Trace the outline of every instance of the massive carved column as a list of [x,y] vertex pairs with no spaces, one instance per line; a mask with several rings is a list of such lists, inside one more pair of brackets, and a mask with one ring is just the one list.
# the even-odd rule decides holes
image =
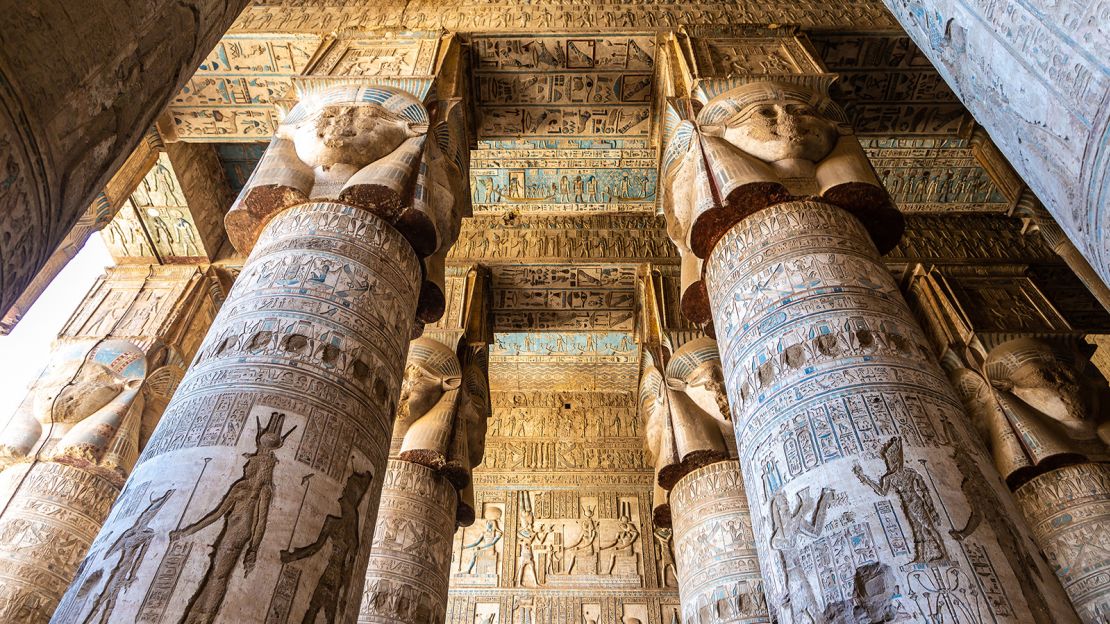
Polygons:
[[[1055,571],[1084,623],[1102,622],[1110,612],[1110,559],[1104,546],[1110,544],[1110,470],[1105,462],[1110,461],[1110,421],[1099,409],[1096,387],[1082,369],[1089,364],[1079,348],[1088,346],[1076,337],[1037,338],[1021,337],[1007,340],[991,348],[980,371],[962,366],[951,352],[945,361],[955,385],[992,456],[996,467],[1016,494],[1018,503],[1033,530],[1033,537]],[[1101,392],[1106,400],[1105,381],[1100,379]]]
[[967,427],[961,407],[878,253],[898,241],[901,221],[837,108],[823,92],[819,77],[792,76],[778,81],[756,78],[734,80],[701,106],[687,106],[688,115],[669,146],[670,217],[687,225],[678,229],[685,245],[706,262],[703,275],[718,339],[768,602],[781,621],[961,621],[973,613],[997,622],[1069,622],[1076,621],[1050,571],[1036,555],[1011,498]]
[[1013,3],[965,2],[957,0],[888,0],[884,2],[978,122],[983,124],[1010,162],[1105,281],[1110,284],[1110,241],[1106,231],[1110,226],[1110,167],[1106,166],[1110,155],[1110,50],[1105,33],[1106,5],[1099,2],[1069,3],[1029,0]]
[[453,541],[456,527],[473,523],[475,513],[470,471],[482,460],[486,424],[490,411],[485,347],[475,351],[464,344],[465,361],[461,363],[454,350],[433,339],[422,338],[412,342],[394,434],[396,455],[389,463],[358,622],[421,624],[445,621]]
[[[369,551],[409,341],[417,319],[434,320],[435,297],[422,297],[423,258],[452,245],[468,200],[465,191],[465,130],[457,100],[424,101],[398,88],[347,81],[320,81],[308,82],[227,218],[229,236],[240,251],[250,254],[218,317],[53,620],[59,623],[97,618],[144,621],[176,616],[182,622],[239,621],[354,621]],[[126,587],[107,587],[104,580],[123,565],[129,570]],[[447,99],[451,90],[414,79],[409,85]],[[122,551],[119,545],[139,535],[148,536],[141,552]],[[108,615],[101,597],[113,597]],[[155,511],[147,500],[161,500]]]
[[684,621],[732,623],[769,622],[743,481],[732,443],[733,435],[716,344],[712,339],[699,338],[682,345],[669,360],[664,377],[646,354],[647,367],[641,381],[640,400],[646,423],[646,438],[656,469],[655,524],[672,529],[676,572]]
[[[216,309],[208,289],[212,278],[193,267],[114,267],[91,291],[59,337],[49,367],[36,382],[22,406],[0,430],[0,540],[0,620],[7,622],[46,622],[61,599],[156,423]],[[108,585],[118,587],[124,578],[118,574]]]
[[4,182],[0,198],[0,314],[7,311],[122,163],[135,149],[147,129],[248,2],[244,0],[156,0],[135,11],[106,1],[38,4],[5,3],[0,19],[0,149]]

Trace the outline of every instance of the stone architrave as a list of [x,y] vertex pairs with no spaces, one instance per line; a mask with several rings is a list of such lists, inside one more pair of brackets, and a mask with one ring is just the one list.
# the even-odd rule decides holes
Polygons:
[[[48,621],[101,526],[182,375],[184,365],[196,349],[193,337],[206,331],[216,305],[209,293],[207,276],[193,267],[114,267],[88,295],[56,342],[50,365],[35,383],[23,404],[0,430],[0,506],[5,510],[0,519],[0,621],[18,623],[40,623]],[[115,591],[127,582],[126,557],[117,572],[105,580],[105,586]],[[134,554],[144,543],[141,535],[134,542],[116,547]],[[152,510],[165,501],[153,495],[147,502]],[[108,591],[100,604],[112,601]]]
[[[85,621],[107,589],[102,581],[120,564],[119,539],[135,533],[152,532],[146,548],[134,559],[126,588],[115,590],[110,620],[155,620],[173,615],[184,622],[241,621],[353,621],[357,615],[409,341],[418,317],[428,318],[426,302],[421,302],[422,259],[452,245],[467,198],[452,193],[465,161],[444,153],[463,123],[458,108],[441,99],[429,104],[399,88],[343,81],[307,84],[227,218],[229,238],[248,258],[213,326],[53,620],[57,622]],[[156,513],[143,513],[146,496],[165,497]],[[450,91],[429,86],[425,92],[447,97]]]
[[1106,5],[1099,2],[1086,3],[1022,2],[1015,4],[974,3],[946,0],[925,3],[918,0],[884,0],[889,9],[978,122],[987,129],[999,148],[1106,283],[1110,283],[1110,177],[1110,132],[1110,64],[1106,63],[1110,50],[1105,33]]
[[0,152],[4,183],[0,195],[0,311],[6,313],[105,185],[138,145],[146,131],[245,6],[248,0],[155,0],[137,11],[100,1],[46,5],[8,4],[0,14],[0,32],[4,33],[0,65],[0,102]]
[[158,157],[159,151],[163,146],[161,140],[152,129],[147,133],[134,151],[65,236],[18,298],[0,318],[0,335],[9,334],[55,278],[78,253],[94,234],[108,226]]
[[1110,596],[1107,580],[1110,575],[1110,533],[1107,529],[1110,524],[1110,466],[1104,463],[1082,463],[1051,471],[1033,478],[1014,492],[1018,503],[1030,525],[1035,540],[1060,579],[1080,617],[1087,624],[1103,623],[1110,615]]
[[699,468],[684,476],[671,490],[670,497],[679,590],[684,621],[691,622],[713,621],[723,624],[770,622],[743,480],[738,462],[730,459]]
[[[843,112],[824,94],[820,77],[792,77],[788,80],[758,79],[738,84],[707,101],[667,149],[678,151],[667,183],[688,189],[672,188],[668,217],[687,224],[670,231],[705,262],[703,275],[720,349],[768,604],[780,621],[836,621],[844,617],[877,621],[925,621],[957,616],[955,612],[988,613],[995,622],[1077,622],[1060,588],[1035,552],[1011,498],[967,427],[964,413],[878,252],[890,249],[900,237],[901,220],[851,133],[845,129]],[[836,560],[822,555],[843,544]]]

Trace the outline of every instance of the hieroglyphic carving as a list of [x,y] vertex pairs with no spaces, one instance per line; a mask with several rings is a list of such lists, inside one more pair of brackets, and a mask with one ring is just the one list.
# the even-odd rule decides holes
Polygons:
[[1110,615],[1110,595],[1107,591],[1107,569],[1110,564],[1110,477],[1105,463],[1087,463],[1057,469],[1032,479],[1015,491],[1018,503],[1028,521],[1035,539],[1063,584],[1082,620],[1088,624],[1098,622]]
[[965,141],[954,138],[886,138],[867,137],[861,139],[861,144],[892,198],[903,212],[950,212],[957,211],[980,212],[1005,212],[1009,207],[1003,195],[995,188],[987,174],[977,163]]
[[[466,220],[456,246],[452,249],[449,259],[470,259],[492,264],[529,260],[549,261],[573,259],[591,261],[627,261],[631,259],[672,257],[674,253],[666,240],[662,220],[652,216],[632,216],[598,215],[577,217],[563,216],[521,216],[512,218],[505,228],[505,219],[482,216]],[[630,230],[637,230],[637,235],[633,237],[626,234]]]
[[775,23],[798,24],[806,27],[888,29],[897,25],[887,12],[874,0],[853,0],[833,7],[811,2],[771,5],[756,3],[737,4],[712,1],[694,4],[672,4],[655,0],[639,0],[627,3],[607,2],[586,6],[567,0],[552,0],[514,8],[511,12],[473,0],[456,4],[450,12],[444,12],[440,4],[427,0],[411,3],[407,7],[370,5],[363,0],[350,0],[323,5],[284,0],[258,3],[244,11],[232,30],[238,32],[309,32],[323,33],[345,29],[373,29],[387,27],[465,31],[503,30],[532,32],[550,30],[674,28],[681,24],[730,24]]
[[[94,579],[115,563],[108,549],[120,534],[135,525],[139,510],[125,502],[147,492],[175,491],[149,525],[157,533],[125,593],[118,598],[113,616],[150,622],[169,612],[185,613],[202,623],[218,617],[261,618],[264,612],[281,622],[318,610],[355,616],[373,521],[385,465],[390,424],[400,390],[403,359],[415,313],[420,271],[417,258],[401,234],[364,210],[321,201],[288,208],[270,220],[130,480],[126,490],[54,619],[60,623],[84,619],[99,587]],[[261,509],[269,508],[265,529],[241,520],[262,517]],[[218,543],[223,554],[206,562],[203,553]],[[311,554],[317,546],[333,555]],[[327,267],[308,258],[330,261]]]
[[633,328],[635,294],[634,283],[635,271],[632,267],[578,264],[573,267],[554,265],[506,265],[493,267],[493,326],[495,331],[532,330],[536,331],[569,330],[595,330],[628,331]]
[[262,141],[269,138],[277,126],[276,111],[273,105],[291,94],[291,77],[303,72],[323,40],[320,36],[284,34],[248,35],[229,34],[225,36],[200,64],[196,72],[172,101],[169,108],[169,122],[161,126],[171,138],[191,140],[201,139]]
[[722,461],[694,470],[681,479],[673,488],[670,495],[683,621],[692,624],[715,622],[728,623],[738,622],[753,623],[770,621],[759,568],[747,500],[739,465],[733,461]]
[[[784,617],[836,617],[836,613],[861,609],[875,617],[935,617],[932,595],[963,589],[976,592],[961,599],[967,608],[1006,621],[1075,621],[1049,571],[1031,562],[1028,538],[1006,518],[1008,505],[999,480],[969,437],[962,411],[904,304],[860,222],[839,209],[815,202],[786,202],[755,213],[730,230],[714,249],[706,274],[736,426],[737,441],[757,538],[767,537],[771,548],[790,548],[776,559],[763,539],[758,539],[769,603]],[[839,540],[851,540],[851,563],[834,569],[817,554]],[[991,513],[971,519],[986,494],[991,494]],[[898,586],[914,589],[910,596],[897,590]],[[856,477],[843,474],[857,464]]]
[[376,528],[358,622],[419,623],[440,620],[447,609],[447,594],[453,536],[456,526],[457,491],[455,486],[428,467],[402,460],[390,459],[387,469],[378,524]]
[[1101,3],[1084,5],[1023,3],[1015,6],[948,0],[923,6],[920,2],[887,0],[886,5],[928,57],[951,88],[985,129],[1105,282],[1110,280],[1110,251],[1107,169],[1104,165],[1110,145],[1107,134],[1110,110],[1104,95],[1110,87],[1110,70],[1106,62],[1106,46],[1098,16],[1107,8]]

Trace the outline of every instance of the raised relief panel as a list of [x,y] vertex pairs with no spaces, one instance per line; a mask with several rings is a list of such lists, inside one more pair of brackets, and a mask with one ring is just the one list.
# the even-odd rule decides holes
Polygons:
[[493,322],[495,331],[507,332],[532,329],[536,331],[599,330],[631,331],[633,327],[635,296],[635,269],[630,267],[578,264],[572,267],[556,265],[498,265],[493,270]]
[[319,61],[313,64],[309,72],[315,75],[380,77],[425,77],[434,74],[436,55],[439,44],[439,33],[389,33],[387,37],[355,34],[345,35],[328,44]]
[[289,96],[291,92],[291,76],[302,73],[323,39],[314,35],[272,34],[246,35],[229,34],[225,36],[200,66],[194,76],[171,102],[169,109],[172,124],[163,128],[172,138],[180,140],[261,141],[269,139],[277,126],[275,103]]
[[657,193],[656,152],[649,140],[656,38],[654,34],[595,36],[541,35],[537,36],[483,35],[473,39],[474,91],[482,120],[477,130],[479,142],[471,171],[474,212],[619,212],[651,210]]
[[505,502],[482,502],[476,520],[472,526],[463,528],[456,533],[453,550],[453,561],[451,569],[452,587],[495,587],[499,585],[505,554],[505,530],[508,523],[505,516]]
[[[564,262],[571,259],[591,261],[633,261],[652,258],[670,258],[676,255],[666,236],[662,218],[646,215],[627,216],[607,215],[572,216],[552,215],[528,215],[510,218],[507,224],[505,217],[478,216],[464,221],[458,240],[448,257],[449,261],[472,260],[490,264],[514,263],[521,260],[554,261]],[[629,236],[628,231],[636,231],[636,236]]]
[[863,137],[860,142],[877,173],[901,212],[1006,212],[1010,206],[1006,199],[992,183],[987,173],[975,159],[966,140],[951,137],[893,138]]

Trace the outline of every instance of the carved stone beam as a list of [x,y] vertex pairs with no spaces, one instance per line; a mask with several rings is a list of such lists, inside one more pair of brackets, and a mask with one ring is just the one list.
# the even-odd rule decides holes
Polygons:
[[213,146],[205,144],[175,142],[166,144],[149,170],[103,234],[106,244],[117,263],[165,264],[208,263],[231,251],[225,248],[227,240],[223,225],[223,218],[233,199],[225,175]]
[[[923,7],[920,3],[886,0],[886,5],[957,96],[994,139],[999,148],[1104,281],[1110,283],[1110,248],[1105,237],[1110,225],[1110,167],[1106,167],[1110,148],[1107,131],[1110,126],[1110,106],[1105,105],[1110,75],[1104,24],[1105,5],[1097,3],[1066,6],[1034,1],[1005,10],[990,4],[971,5],[953,0],[938,0]],[[1066,59],[1067,71],[1062,71],[1055,59]]]
[[133,191],[156,161],[161,144],[157,134],[152,131],[147,133],[134,152],[123,164],[50,256],[16,301],[12,304],[0,322],[0,336],[9,334],[59,273],[79,252],[92,235],[108,226]]
[[1011,203],[1011,215],[1021,219],[1024,223],[1023,232],[1030,233],[1039,232],[1055,253],[1061,258],[1106,310],[1110,312],[1110,287],[1066,235],[1063,230],[1033,192],[1020,177],[983,128],[975,125],[970,138],[973,155],[984,168],[993,182]]

